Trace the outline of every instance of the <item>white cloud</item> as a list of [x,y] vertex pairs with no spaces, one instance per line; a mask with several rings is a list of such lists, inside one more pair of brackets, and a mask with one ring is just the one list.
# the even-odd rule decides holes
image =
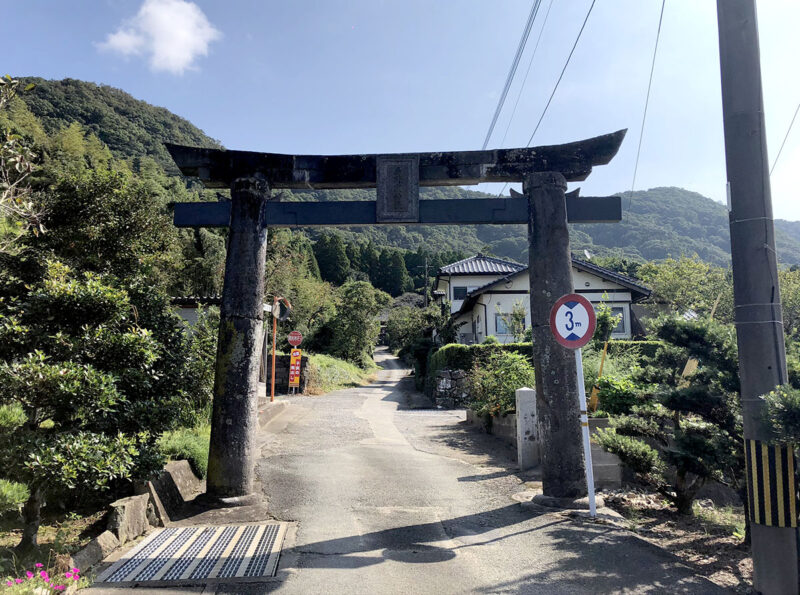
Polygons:
[[131,19],[125,22],[113,33],[109,34],[104,42],[97,44],[101,50],[116,52],[124,56],[147,56],[152,70],[181,74],[188,69],[194,68],[194,62],[198,57],[207,55],[210,43],[220,38],[221,34],[208,20],[204,13],[195,3],[184,0],[145,0],[137,14]]

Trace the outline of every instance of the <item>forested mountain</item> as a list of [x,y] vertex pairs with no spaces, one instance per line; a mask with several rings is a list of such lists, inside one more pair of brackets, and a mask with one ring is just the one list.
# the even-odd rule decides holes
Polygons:
[[[623,194],[624,221],[617,224],[588,224],[572,226],[572,247],[577,253],[585,249],[596,255],[613,255],[649,260],[695,253],[708,262],[724,266],[729,263],[729,236],[726,206],[698,194],[680,188],[670,187]],[[24,96],[24,100],[49,135],[73,122],[78,122],[106,143],[115,156],[123,158],[150,156],[171,173],[177,170],[161,144],[166,141],[196,146],[216,147],[221,145],[186,120],[166,110],[136,99],[121,90],[76,80],[49,81],[27,77],[24,81],[37,83],[36,91]],[[347,240],[371,241],[375,245],[414,249],[421,246],[433,251],[454,251],[468,254],[481,251],[525,262],[527,258],[527,243],[524,226],[482,226],[457,227],[437,226],[350,228],[341,232]],[[778,220],[776,224],[776,240],[780,261],[785,264],[800,264],[800,223]],[[310,192],[282,192],[282,200],[374,200],[374,190],[335,190]],[[485,194],[458,187],[421,188],[421,199],[446,198],[455,200],[489,196]],[[318,231],[309,233],[314,238],[318,237]]]
[[66,125],[77,122],[108,145],[116,158],[152,157],[170,173],[177,173],[177,169],[163,145],[165,141],[201,147],[221,147],[220,143],[209,137],[190,122],[161,107],[156,107],[135,98],[120,89],[73,79],[47,80],[35,77],[20,78],[25,84],[32,83],[36,85],[35,93],[28,93],[23,97],[31,112],[39,119],[47,134],[53,134]]

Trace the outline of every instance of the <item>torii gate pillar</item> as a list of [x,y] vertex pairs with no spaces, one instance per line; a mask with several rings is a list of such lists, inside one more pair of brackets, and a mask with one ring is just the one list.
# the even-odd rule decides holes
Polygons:
[[269,186],[264,176],[255,176],[235,179],[231,186],[231,212],[217,351],[206,496],[209,500],[231,504],[239,504],[253,493],[258,425],[258,378],[260,358],[259,348],[263,339],[263,309],[265,264],[267,244],[267,226],[263,224],[269,195]]
[[542,454],[542,482],[544,495],[559,498],[578,498],[587,494],[579,410],[576,363],[573,352],[557,343],[549,328],[549,315],[554,302],[563,295],[574,292],[565,193],[567,186],[564,176],[559,172],[528,173],[523,180],[523,189],[529,204],[528,236],[529,240],[530,303],[537,406]]

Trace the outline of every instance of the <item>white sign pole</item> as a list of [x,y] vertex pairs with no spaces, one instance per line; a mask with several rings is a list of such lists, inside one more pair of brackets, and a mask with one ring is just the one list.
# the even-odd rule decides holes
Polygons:
[[574,350],[575,354],[577,373],[577,380],[579,396],[580,413],[585,461],[585,466],[590,514],[592,518],[596,517],[595,496],[591,449],[588,421],[587,405],[583,375],[582,354],[582,349],[578,348]]

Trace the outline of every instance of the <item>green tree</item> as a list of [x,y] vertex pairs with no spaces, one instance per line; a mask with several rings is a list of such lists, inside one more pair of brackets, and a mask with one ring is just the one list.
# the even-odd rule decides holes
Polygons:
[[314,253],[318,264],[322,279],[329,282],[339,285],[343,284],[347,279],[350,272],[350,263],[347,256],[345,245],[340,235],[335,233],[326,233],[318,240],[314,246]]
[[[610,339],[612,331],[617,325],[621,319],[621,315],[614,315],[610,306],[605,302],[601,302],[596,308],[596,326],[594,334],[592,338],[592,344],[595,349],[599,351],[603,349],[604,343]],[[602,298],[606,299],[605,294]]]
[[[639,385],[649,387],[638,394],[640,405],[633,407],[628,414],[612,417],[611,428],[596,434],[599,443],[607,450],[619,456],[641,479],[655,488],[683,514],[690,514],[692,502],[700,488],[709,480],[728,483],[742,491],[741,417],[738,407],[738,370],[735,334],[732,327],[706,319],[687,321],[677,317],[667,317],[657,320],[655,334],[664,343],[651,358],[643,358],[644,366],[634,378]],[[697,370],[690,378],[684,378],[681,373],[690,357],[699,361]]]
[[128,293],[109,284],[114,281],[92,273],[76,275],[62,264],[48,263],[42,280],[18,300],[8,301],[0,311],[0,336],[14,339],[2,345],[3,363],[0,367],[0,406],[21,412],[16,421],[0,429],[0,453],[5,477],[26,483],[30,496],[23,510],[25,526],[19,550],[35,548],[41,508],[46,495],[76,488],[106,490],[114,480],[149,474],[160,462],[153,436],[168,427],[175,414],[169,395],[153,394],[149,390],[157,384],[154,374],[160,346],[151,333],[137,324]]
[[372,352],[376,343],[379,331],[377,316],[389,303],[391,298],[385,293],[372,287],[367,281],[346,282],[338,291],[338,306],[335,314],[327,324],[324,333],[326,337],[322,350],[329,354],[351,362],[365,368],[372,362]]
[[800,332],[800,269],[779,270],[779,277],[783,317],[784,329],[787,336],[796,341]]
[[733,301],[732,278],[730,271],[704,262],[696,254],[691,257],[682,256],[678,259],[669,258],[660,262],[649,262],[642,265],[638,271],[641,280],[654,291],[648,301],[666,305],[672,312],[683,314],[691,310],[702,316],[708,315],[714,310],[714,318],[724,322],[733,322]]

